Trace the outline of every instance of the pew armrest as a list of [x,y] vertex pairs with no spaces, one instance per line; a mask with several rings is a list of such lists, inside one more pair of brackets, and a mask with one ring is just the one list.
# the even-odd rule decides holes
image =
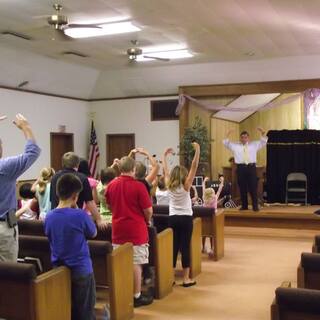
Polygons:
[[155,298],[160,299],[172,292],[172,285],[174,280],[173,257],[173,232],[171,228],[168,228],[163,231],[157,234],[156,239],[156,245],[155,268],[156,273],[155,278]]
[[[276,302],[276,298],[274,298],[271,307],[271,320],[280,320],[280,312],[279,307]],[[285,281],[281,283],[281,287],[290,288],[291,286],[291,282],[289,281]]]
[[36,320],[40,320],[44,319],[49,320],[53,320],[57,319],[62,320],[67,320],[71,319],[71,285],[70,272],[68,268],[62,266],[51,270],[38,276],[34,281],[35,312]]
[[305,288],[305,278],[304,269],[301,264],[301,262],[300,262],[297,269],[297,287],[300,288]]
[[132,244],[127,243],[120,246],[107,256],[108,271],[108,280],[110,295],[110,307],[111,319],[116,320],[122,320],[131,319],[133,315],[133,249]]
[[313,243],[312,248],[312,253],[318,253],[318,251],[317,247],[315,243]]
[[213,222],[212,220],[213,226],[212,225],[213,231],[214,253],[213,257],[215,261],[217,261],[223,257],[224,257],[224,233],[225,219],[225,215],[223,209],[218,209],[213,217]]

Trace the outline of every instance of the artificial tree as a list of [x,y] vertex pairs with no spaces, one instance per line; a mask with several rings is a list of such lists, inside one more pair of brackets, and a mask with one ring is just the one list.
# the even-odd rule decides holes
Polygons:
[[[186,127],[185,129],[179,145],[180,151],[179,153],[183,158],[184,165],[189,168],[191,164],[192,160],[194,156],[194,150],[191,144],[193,142],[197,142],[200,146],[200,163],[204,164],[208,164],[208,157],[210,149],[210,141],[208,135],[208,130],[206,126],[204,126],[200,118],[197,116],[195,119],[194,124],[190,127]],[[201,174],[203,174],[206,172],[201,172],[206,170],[202,169],[206,166],[200,166],[200,171]]]

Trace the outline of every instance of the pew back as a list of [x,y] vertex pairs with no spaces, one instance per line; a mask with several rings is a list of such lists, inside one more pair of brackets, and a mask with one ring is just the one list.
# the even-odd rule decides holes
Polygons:
[[45,273],[37,277],[35,267],[29,264],[24,264],[0,262],[0,316],[12,320],[52,320],[57,319],[66,320],[70,320],[71,316],[71,288],[70,273],[68,269],[64,267],[60,267]]
[[302,288],[320,290],[320,254],[318,253],[302,253],[301,256],[301,261],[298,267],[297,272],[297,284],[298,288]]
[[320,292],[317,290],[304,289],[290,288],[278,287],[275,292],[276,296],[271,307],[271,320],[314,320],[319,319],[320,315]]
[[19,258],[32,257],[39,258],[41,262],[43,268],[43,272],[46,272],[52,269],[51,258],[51,253],[49,241],[47,237],[38,236],[24,235],[19,235]]

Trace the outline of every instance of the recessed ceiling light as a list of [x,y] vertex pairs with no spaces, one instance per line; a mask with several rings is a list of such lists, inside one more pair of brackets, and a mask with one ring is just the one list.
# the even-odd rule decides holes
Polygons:
[[102,28],[68,28],[64,30],[64,33],[68,36],[74,38],[82,38],[102,36],[108,35],[125,33],[134,32],[140,31],[141,29],[134,25],[129,21],[125,21],[127,22],[120,22],[97,25]]
[[[147,56],[160,58],[167,59],[175,59],[188,58],[193,57],[193,54],[188,51],[188,49],[184,49],[180,50],[175,50],[165,51],[151,52],[143,53]],[[150,58],[146,58],[141,55],[142,56],[138,55],[136,60],[139,61],[154,61],[154,59]]]

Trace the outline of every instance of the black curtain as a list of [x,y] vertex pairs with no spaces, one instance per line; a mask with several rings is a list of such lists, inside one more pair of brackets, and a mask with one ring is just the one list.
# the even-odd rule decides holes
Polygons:
[[315,204],[320,204],[320,130],[283,130],[279,131],[268,131],[267,158],[267,196],[268,202],[285,202],[286,178],[289,173],[294,172],[302,172],[306,174],[308,181],[308,203]]

